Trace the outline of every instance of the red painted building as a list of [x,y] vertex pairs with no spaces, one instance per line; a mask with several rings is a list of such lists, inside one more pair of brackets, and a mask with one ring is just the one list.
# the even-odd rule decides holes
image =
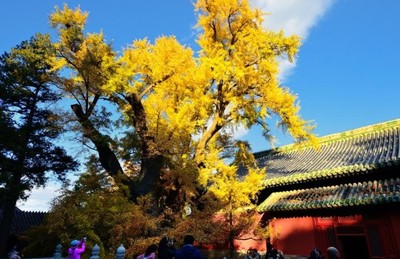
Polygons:
[[317,247],[327,259],[326,248],[333,245],[338,248],[343,258],[400,258],[400,119],[391,121],[331,135],[320,138],[320,147],[315,149],[307,145],[290,145],[263,152],[255,153],[258,164],[267,168],[266,188],[260,192],[258,209],[262,216],[261,221],[268,222],[273,232],[270,241],[276,248],[282,250],[286,256],[308,256],[313,248]]

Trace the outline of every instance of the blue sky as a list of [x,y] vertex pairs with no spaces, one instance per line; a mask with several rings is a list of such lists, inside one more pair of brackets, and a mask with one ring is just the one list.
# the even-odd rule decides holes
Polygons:
[[[307,120],[313,120],[316,124],[315,135],[322,136],[399,118],[400,76],[400,31],[398,27],[400,23],[400,0],[384,0],[380,1],[362,0],[252,0],[253,5],[258,6],[271,14],[265,19],[265,26],[275,30],[283,29],[289,34],[294,33],[303,37],[302,45],[295,63],[290,65],[282,61],[282,82],[298,96],[302,117]],[[71,8],[80,5],[81,9],[89,12],[87,32],[103,31],[108,41],[113,43],[115,49],[120,50],[134,40],[146,37],[151,40],[162,35],[175,35],[181,43],[195,47],[196,32],[194,28],[196,18],[191,0],[153,0],[131,1],[127,0],[111,1],[100,0],[94,1],[55,1],[1,0],[0,5],[0,51],[4,52],[37,32],[46,33],[54,33],[48,24],[48,17],[56,5],[61,6],[66,2]],[[47,200],[55,195],[55,186],[49,186],[44,189],[35,190],[28,202],[19,205],[26,210],[44,210],[48,208]],[[242,133],[242,138],[249,140],[254,151],[261,151],[269,148],[257,130]],[[278,133],[279,145],[291,143],[291,139]]]

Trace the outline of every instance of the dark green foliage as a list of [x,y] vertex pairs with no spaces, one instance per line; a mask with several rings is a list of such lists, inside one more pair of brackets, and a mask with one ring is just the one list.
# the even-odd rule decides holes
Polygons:
[[[58,243],[62,244],[64,256],[71,240],[87,237],[88,251],[83,255],[86,259],[90,254],[90,249],[97,243],[101,250],[101,257],[109,253],[114,254],[116,248],[111,245],[111,237],[112,229],[116,227],[118,220],[122,214],[128,212],[131,205],[124,195],[113,185],[108,174],[101,170],[99,162],[96,158],[92,157],[87,161],[87,171],[81,175],[71,190],[65,188],[61,195],[53,202],[51,210],[43,225],[31,230],[28,234],[27,238],[29,245],[26,249],[26,255],[32,257],[43,256],[37,252],[44,239],[46,241],[47,257]],[[41,236],[39,241],[37,236]]]
[[4,254],[5,247],[16,203],[20,199],[27,199],[27,193],[35,187],[44,186],[48,180],[48,173],[54,173],[58,179],[64,180],[66,171],[77,168],[77,164],[72,157],[68,156],[63,148],[54,144],[62,129],[57,123],[57,116],[50,110],[50,106],[59,99],[59,95],[53,90],[56,77],[56,71],[52,71],[50,61],[53,54],[52,45],[48,36],[38,34],[29,41],[24,41],[9,52],[0,56],[0,180],[0,195],[3,212],[0,233],[0,253]]

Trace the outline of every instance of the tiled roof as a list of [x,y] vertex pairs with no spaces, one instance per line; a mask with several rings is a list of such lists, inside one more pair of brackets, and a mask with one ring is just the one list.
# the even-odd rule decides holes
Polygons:
[[[49,213],[43,212],[39,212],[23,211],[17,208],[15,210],[14,218],[11,227],[11,234],[16,236],[20,235],[33,226],[39,225],[43,223],[45,216]],[[2,216],[1,210],[0,209],[0,219]]]
[[378,168],[396,165],[400,165],[400,119],[396,119],[391,121],[327,136],[319,138],[320,147],[316,149],[307,144],[302,146],[293,144],[281,147],[275,150],[271,150],[260,152],[254,154],[260,167],[267,167],[267,174],[266,187],[289,185],[303,182],[316,181],[323,179],[330,179],[363,173],[368,173]]
[[267,211],[291,211],[320,209],[339,208],[354,206],[366,206],[371,204],[400,203],[400,178],[393,179],[392,179],[340,185],[300,190],[295,190],[273,193],[262,203],[258,207],[258,211],[262,212]]

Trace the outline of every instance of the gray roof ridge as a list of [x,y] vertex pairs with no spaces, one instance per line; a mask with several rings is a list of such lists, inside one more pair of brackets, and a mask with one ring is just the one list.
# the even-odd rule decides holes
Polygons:
[[[335,142],[346,139],[352,139],[364,135],[371,133],[382,131],[389,129],[400,128],[400,118],[395,119],[379,123],[369,125],[344,131],[331,134],[319,137],[317,137],[320,145],[332,142]],[[312,148],[312,144],[305,141],[306,142],[293,143],[271,149],[257,152],[253,153],[255,157],[261,157],[271,153],[280,152],[287,152],[300,149],[308,148]]]

